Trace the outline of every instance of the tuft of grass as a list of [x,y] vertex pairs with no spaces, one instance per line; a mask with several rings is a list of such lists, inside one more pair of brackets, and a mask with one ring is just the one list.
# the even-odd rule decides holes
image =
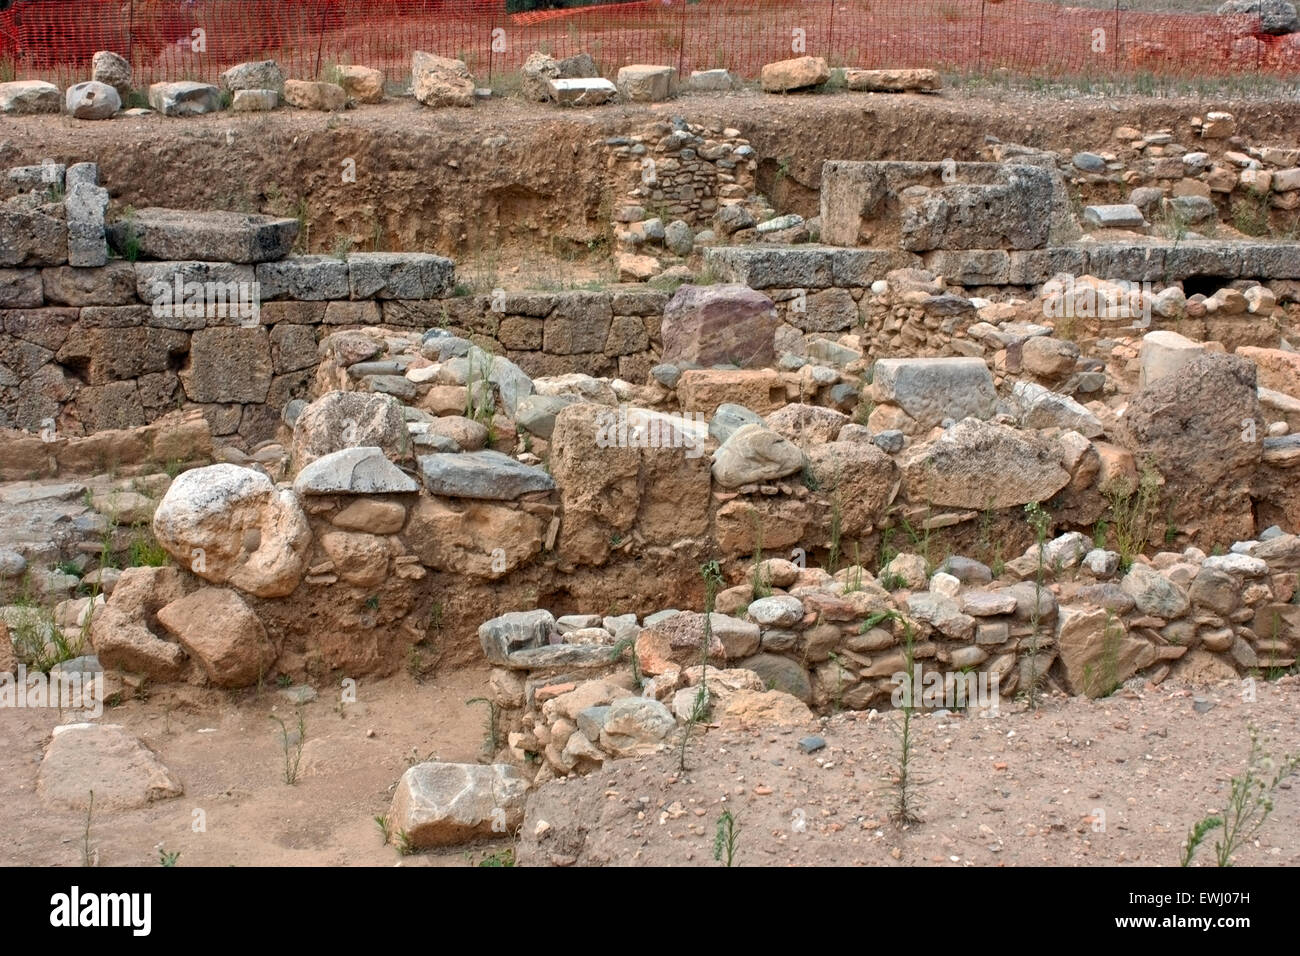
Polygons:
[[500,739],[499,722],[500,710],[496,703],[487,697],[478,696],[467,700],[465,705],[469,706],[479,702],[487,707],[483,750],[490,760],[500,749]]
[[168,852],[161,843],[158,848],[160,866],[167,868],[172,868],[176,866],[182,851]]
[[373,818],[382,835],[383,842],[386,846],[391,840],[392,835],[391,830],[391,825],[387,815],[378,815]]
[[279,725],[283,755],[283,779],[287,785],[293,785],[298,781],[302,753],[307,736],[306,732],[305,715],[299,708],[296,713],[296,729],[291,731],[279,715],[271,715],[271,719]]
[[142,523],[138,523],[132,527],[132,536],[128,545],[128,555],[129,567],[161,567],[167,565],[169,554],[156,540],[149,531],[148,526]]
[[717,821],[714,841],[713,852],[715,861],[724,862],[725,867],[734,867],[740,829],[730,809],[724,809]]
[[707,669],[712,638],[711,617],[715,607],[716,595],[723,579],[719,563],[714,560],[701,565],[700,572],[705,584],[706,593],[703,634],[700,657],[701,669],[701,680],[688,717],[683,729],[679,754],[678,771],[684,773],[686,769],[686,759],[689,743],[696,726],[709,720],[711,706],[707,678]]
[[88,867],[98,865],[98,851],[91,848],[90,839],[94,800],[94,792],[92,788],[89,792],[89,800],[83,832],[82,852],[83,856],[83,866]]
[[1160,477],[1151,466],[1145,466],[1136,485],[1129,478],[1116,477],[1099,490],[1109,502],[1108,517],[1105,527],[1107,541],[1114,540],[1113,548],[1120,554],[1120,572],[1125,573],[1131,566],[1134,558],[1141,553],[1156,526],[1160,497]]
[[763,556],[763,525],[758,511],[754,510],[750,513],[753,520],[753,533],[754,545],[751,596],[751,600],[758,600],[772,595],[771,581],[767,579],[762,570]]

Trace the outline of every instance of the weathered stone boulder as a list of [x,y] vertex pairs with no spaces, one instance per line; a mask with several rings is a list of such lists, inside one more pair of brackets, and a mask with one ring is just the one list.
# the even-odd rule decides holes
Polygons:
[[781,93],[809,89],[826,83],[830,78],[830,69],[825,59],[820,57],[804,56],[763,65],[760,75],[760,80],[763,91],[771,93]]
[[60,112],[63,106],[63,99],[57,86],[44,81],[13,81],[0,83],[0,114],[25,115]]
[[337,68],[336,81],[343,88],[349,99],[359,103],[378,103],[384,99],[384,75],[380,70],[358,65],[346,65]]
[[180,796],[185,790],[178,778],[140,741],[118,724],[76,723],[56,726],[37,775],[37,793],[46,803],[63,808],[81,811],[89,810],[93,792],[94,809],[116,811],[144,807],[151,803]]
[[541,552],[545,527],[541,517],[511,506],[476,500],[422,496],[410,515],[408,544],[424,566],[434,569],[493,580],[502,578]]
[[805,461],[803,452],[794,444],[776,432],[760,425],[745,425],[738,429],[714,452],[712,470],[713,478],[725,488],[737,488],[747,484],[774,480],[801,471]]
[[651,754],[663,749],[665,739],[676,729],[676,722],[668,708],[662,703],[652,698],[638,697],[623,697],[612,702],[600,733],[601,747],[615,756],[624,757]]
[[655,102],[667,100],[677,94],[677,70],[670,66],[642,65],[628,65],[620,68],[616,80],[616,86],[624,99],[633,102]]
[[1193,341],[1171,330],[1155,330],[1143,336],[1139,351],[1140,373],[1139,388],[1143,388],[1161,379],[1179,372],[1187,364],[1205,354],[1205,344]]
[[705,286],[683,285],[675,293],[665,308],[662,324],[663,361],[670,364],[692,364],[702,366],[734,364],[742,368],[765,368],[775,364],[774,338],[778,323],[775,305],[767,296],[741,285],[723,285]]
[[196,115],[220,111],[221,107],[220,91],[216,86],[193,81],[158,82],[150,86],[148,96],[151,108],[168,117]]
[[185,588],[181,572],[175,567],[140,567],[123,570],[107,603],[93,616],[90,637],[97,656],[104,666],[162,681],[174,680],[181,676],[188,657],[181,646],[154,633],[157,612],[164,606],[185,596]]
[[1070,475],[1062,466],[1060,453],[1053,443],[1033,433],[1024,433],[1009,427],[966,418],[947,430],[936,440],[916,446],[906,452],[902,464],[906,494],[909,501],[934,505],[982,510],[1012,507],[1047,500],[1069,483]]
[[874,444],[843,441],[831,441],[811,446],[807,452],[809,468],[819,490],[832,496],[840,508],[842,533],[851,536],[869,533],[881,519],[900,489],[901,479],[898,468],[893,459]]
[[1122,620],[1113,613],[1102,608],[1065,606],[1060,608],[1056,630],[1056,643],[1060,658],[1062,674],[1071,693],[1097,697],[1108,695],[1139,670],[1155,662],[1155,651],[1149,641],[1129,633]]
[[292,490],[279,490],[263,473],[225,463],[183,472],[172,484],[154,514],[153,527],[156,538],[174,559],[200,577],[217,584],[228,584],[259,597],[285,597],[299,585],[311,540],[311,530]]
[[70,86],[65,94],[65,109],[68,114],[77,119],[86,120],[97,120],[110,119],[121,107],[121,100],[115,89],[110,85],[94,81],[87,81]]
[[92,57],[92,79],[113,87],[116,91],[120,99],[124,101],[132,89],[132,70],[128,60],[116,53],[109,51],[99,51]]
[[295,466],[300,470],[320,458],[346,448],[378,447],[389,460],[403,461],[409,456],[410,443],[401,404],[397,399],[383,394],[335,391],[327,393],[307,406],[295,421],[292,454]]
[[889,69],[869,70],[849,68],[845,70],[845,81],[848,88],[853,91],[888,92],[932,92],[941,89],[942,81],[937,71],[930,69]]
[[111,225],[108,230],[109,243],[122,256],[129,251],[141,258],[169,261],[215,261],[237,263],[258,263],[284,258],[291,250],[298,233],[299,223],[294,219],[221,211],[194,211],[149,207],[134,211],[126,218]]
[[1122,591],[1133,598],[1138,611],[1145,615],[1153,615],[1167,620],[1182,616],[1188,610],[1189,602],[1187,595],[1169,580],[1152,567],[1141,562],[1135,562],[1120,583]]
[[919,358],[881,359],[874,364],[872,392],[876,402],[899,406],[909,419],[907,431],[921,433],[948,419],[957,420],[972,418],[987,420],[996,413],[997,397],[992,376],[982,358]]
[[1253,537],[1254,530],[1250,483],[1261,458],[1265,425],[1258,398],[1254,363],[1234,355],[1207,354],[1186,363],[1178,373],[1158,379],[1133,395],[1123,420],[1136,461],[1150,463],[1165,480],[1162,496],[1170,508],[1169,519],[1203,545],[1225,544]]
[[472,107],[474,103],[474,83],[466,64],[461,60],[445,58],[417,50],[412,57],[412,83],[414,96],[422,104],[433,107],[455,106],[460,107]]
[[418,462],[424,487],[432,494],[456,498],[490,500],[512,500],[530,492],[554,490],[555,482],[546,471],[522,463],[500,452],[485,450],[476,452],[454,453],[438,453],[419,457]]
[[300,109],[320,111],[337,111],[345,109],[347,104],[347,94],[343,87],[335,83],[297,80],[288,80],[284,82],[283,99],[287,105]]
[[504,764],[486,765],[427,762],[410,767],[399,779],[388,816],[390,831],[414,848],[454,845],[476,839],[512,834],[522,822],[528,781],[517,768]]
[[582,78],[561,78],[547,80],[550,99],[559,105],[568,106],[585,106],[600,105],[615,100],[618,94],[617,87],[610,81],[600,77]]
[[340,449],[310,462],[295,478],[294,489],[299,495],[352,494],[397,494],[418,492],[420,487],[417,481],[393,464],[377,446]]
[[285,91],[285,75],[275,60],[264,60],[240,63],[223,72],[219,79],[222,89],[232,92],[247,90],[273,90],[283,95]]
[[277,654],[261,621],[235,591],[223,588],[203,588],[161,608],[158,613],[158,620],[199,664],[215,686],[232,688],[250,686],[263,678]]
[[803,448],[835,441],[841,428],[850,421],[846,414],[826,407],[801,403],[792,403],[767,416],[766,423],[769,428]]

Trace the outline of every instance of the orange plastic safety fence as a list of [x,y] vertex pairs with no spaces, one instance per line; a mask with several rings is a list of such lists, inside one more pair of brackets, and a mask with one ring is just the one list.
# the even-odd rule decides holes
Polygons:
[[1300,76],[1300,34],[1269,36],[1261,33],[1258,17],[1080,8],[1039,0],[649,0],[511,12],[503,0],[17,0],[0,15],[0,74],[67,81],[86,78],[94,51],[115,50],[132,61],[137,87],[163,80],[192,79],[214,81],[222,71],[240,60],[275,58],[292,78],[321,78],[332,64],[363,64],[383,69],[392,82],[407,80],[412,51],[421,50],[464,59],[481,83],[518,68],[534,49],[562,57],[586,50],[609,76],[628,63],[668,64],[683,72],[723,67],[752,80],[766,62],[805,54],[826,57],[833,66],[924,67],[976,72],[998,69],[1039,76],[1088,75],[1100,78],[1147,72],[1162,76],[1198,77],[1250,72]]

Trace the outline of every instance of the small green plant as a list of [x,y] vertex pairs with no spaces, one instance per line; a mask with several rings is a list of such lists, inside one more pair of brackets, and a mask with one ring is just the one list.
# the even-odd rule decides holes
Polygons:
[[842,520],[842,509],[838,494],[836,494],[831,505],[831,514],[827,566],[826,571],[833,576],[838,571],[841,554]]
[[714,859],[725,863],[727,868],[734,867],[740,829],[730,809],[724,809],[717,821],[713,849]]
[[860,543],[856,541],[853,542],[854,562],[845,582],[844,593],[846,594],[856,592],[862,590],[862,579],[863,569],[861,564]]
[[864,622],[863,627],[868,630],[887,620],[903,629],[903,640],[905,685],[901,689],[901,708],[902,716],[898,731],[899,755],[891,780],[894,796],[890,817],[897,827],[905,828],[922,822],[917,791],[921,784],[912,767],[915,751],[912,723],[916,707],[913,692],[915,684],[915,641],[910,621],[896,610],[875,612]]
[[164,567],[168,561],[168,553],[153,537],[144,523],[138,523],[132,526],[132,534],[128,546],[128,567]]
[[515,867],[514,850],[510,846],[485,855],[477,864],[478,867],[496,868]]
[[400,856],[409,856],[417,851],[410,833],[406,830],[402,830],[397,835],[397,849]]
[[378,815],[373,818],[382,835],[382,841],[386,846],[391,840],[392,835],[390,822],[387,815]]
[[283,779],[287,785],[294,785],[298,780],[301,758],[307,735],[304,712],[300,708],[296,714],[296,727],[292,732],[278,715],[271,715],[271,719],[279,725],[284,762],[283,769]]
[[1216,864],[1220,867],[1232,866],[1232,856],[1257,835],[1274,809],[1273,794],[1285,780],[1300,769],[1300,754],[1289,755],[1275,762],[1262,745],[1258,728],[1249,724],[1250,743],[1245,772],[1232,779],[1227,807],[1219,814],[1206,817],[1192,827],[1183,845],[1180,860],[1181,866],[1189,866],[1199,846],[1211,832],[1222,829],[1222,837],[1214,845]]
[[369,610],[375,611],[379,609],[380,605],[380,597],[377,595],[370,595],[364,602],[364,606]]
[[466,379],[467,397],[465,417],[485,425],[489,432],[489,445],[495,440],[493,423],[494,407],[490,377],[495,357],[484,349],[472,349],[468,359],[469,366]]
[[99,853],[91,848],[90,839],[94,800],[94,792],[92,788],[89,792],[89,799],[83,833],[82,851],[83,855],[83,866],[88,867],[97,865]]
[[171,868],[176,866],[182,851],[168,852],[163,845],[159,845],[158,849],[159,857],[159,864],[165,868]]
[[125,213],[122,242],[122,255],[125,260],[131,263],[135,263],[139,257],[141,249],[141,241],[134,220],[134,210],[129,206]]
[[499,715],[499,709],[496,703],[487,697],[473,697],[466,701],[467,706],[482,702],[487,707],[487,717],[485,725],[485,737],[483,749],[488,756],[496,755],[500,748]]
[[645,677],[641,670],[638,656],[636,650],[636,638],[628,637],[617,642],[611,647],[610,656],[611,661],[616,662],[622,659],[624,652],[629,653],[632,676],[637,688],[641,689],[645,683]]
[[346,262],[353,249],[354,242],[350,237],[344,236],[339,236],[334,243],[332,253],[335,258]]
[[1131,567],[1133,560],[1143,549],[1150,538],[1157,519],[1160,495],[1160,477],[1150,466],[1144,468],[1136,484],[1130,479],[1121,476],[1113,479],[1099,490],[1109,502],[1106,529],[1108,542],[1113,538],[1113,546],[1120,556],[1119,568],[1122,574]]
[[1042,677],[1038,669],[1038,659],[1040,644],[1040,620],[1043,597],[1045,572],[1046,539],[1052,516],[1037,502],[1030,502],[1024,509],[1027,522],[1034,532],[1036,561],[1034,605],[1030,615],[1030,632],[1027,659],[1029,668],[1023,693],[1032,711],[1036,710],[1039,703],[1039,685]]
[[710,715],[711,705],[707,679],[707,669],[712,637],[711,617],[714,611],[717,592],[723,580],[720,564],[715,559],[700,566],[700,573],[705,583],[706,597],[700,657],[701,679],[690,713],[683,728],[679,753],[678,770],[684,773],[686,769],[686,759],[689,743],[696,726],[707,721]]

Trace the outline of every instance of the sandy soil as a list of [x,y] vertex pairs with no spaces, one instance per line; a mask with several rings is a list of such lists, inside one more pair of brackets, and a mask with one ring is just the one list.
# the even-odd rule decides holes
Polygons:
[[[992,720],[960,715],[918,717],[915,724],[921,824],[900,830],[889,822],[898,714],[843,713],[791,731],[712,728],[693,743],[682,775],[675,755],[618,761],[587,777],[551,782],[533,793],[515,851],[522,865],[715,865],[712,850],[718,816],[730,808],[740,827],[738,865],[1175,865],[1188,827],[1223,807],[1232,778],[1245,766],[1249,723],[1258,727],[1274,755],[1300,752],[1300,678],[1292,676],[1257,686],[1257,701],[1244,703],[1238,682],[1203,688],[1149,685],[1098,701],[1049,697],[1036,713],[1010,703]],[[173,688],[107,711],[103,720],[121,724],[152,747],[185,785],[185,795],[138,810],[94,813],[89,842],[99,866],[157,866],[159,844],[180,855],[177,865],[470,866],[511,846],[508,840],[403,857],[383,843],[373,818],[387,811],[394,783],[409,764],[423,758],[473,762],[481,756],[484,711],[465,702],[485,689],[486,669],[457,670],[417,684],[408,674],[360,685],[356,704],[339,705],[332,691],[304,707],[307,731],[299,782],[283,783],[283,751],[273,713],[293,724],[294,706],[272,687],[237,695]],[[35,794],[36,773],[57,713],[7,710],[0,716],[0,865],[81,866],[86,814],[48,808]],[[1276,809],[1256,841],[1237,854],[1238,865],[1300,866],[1300,781],[1293,777],[1276,792]],[[804,755],[796,744],[808,732],[824,736],[826,749]],[[1197,857],[1201,866],[1212,863],[1212,838]],[[206,833],[192,830],[196,809],[206,816]]]
[[[158,865],[158,843],[179,854],[177,866],[314,866],[465,865],[498,847],[463,847],[403,858],[384,844],[374,817],[387,813],[394,784],[409,764],[427,759],[474,763],[484,741],[484,707],[464,703],[485,690],[486,669],[459,670],[417,683],[405,674],[381,681],[359,682],[356,703],[340,705],[338,691],[322,688],[319,699],[303,707],[307,729],[299,781],[291,787],[283,780],[284,752],[274,714],[295,726],[295,707],[273,687],[231,695],[185,687],[158,689],[148,701],[135,700],[105,711],[102,721],[121,724],[151,747],[184,784],[185,795],[143,809],[92,814],[89,842],[101,866]],[[0,831],[7,836],[0,849],[0,865],[81,866],[86,813],[49,808],[35,793],[37,770],[58,713],[39,710],[0,710]],[[196,809],[205,812],[206,833],[192,830]]]
[[[898,714],[843,713],[807,729],[822,734],[828,745],[814,754],[802,754],[796,743],[808,730],[748,733],[713,729],[688,751],[686,774],[678,774],[676,756],[617,762],[585,778],[551,782],[533,795],[521,833],[519,861],[528,865],[715,865],[713,847],[719,816],[729,808],[739,827],[737,866],[815,865],[938,866],[1122,865],[1175,866],[1190,825],[1224,807],[1233,776],[1242,772],[1249,744],[1248,723],[1257,726],[1275,756],[1300,752],[1300,679],[1293,676],[1258,685],[1256,702],[1244,703],[1239,681],[1196,690],[1166,685],[1123,690],[1108,700],[1050,697],[1036,712],[1005,705],[999,717],[927,716],[916,718],[914,772],[925,782],[917,789],[923,823],[900,830],[888,820],[895,793],[888,778],[898,751]],[[1276,792],[1276,808],[1256,840],[1235,857],[1237,866],[1300,866],[1300,777],[1293,777]],[[1213,834],[1197,854],[1196,865],[1213,865]]]

